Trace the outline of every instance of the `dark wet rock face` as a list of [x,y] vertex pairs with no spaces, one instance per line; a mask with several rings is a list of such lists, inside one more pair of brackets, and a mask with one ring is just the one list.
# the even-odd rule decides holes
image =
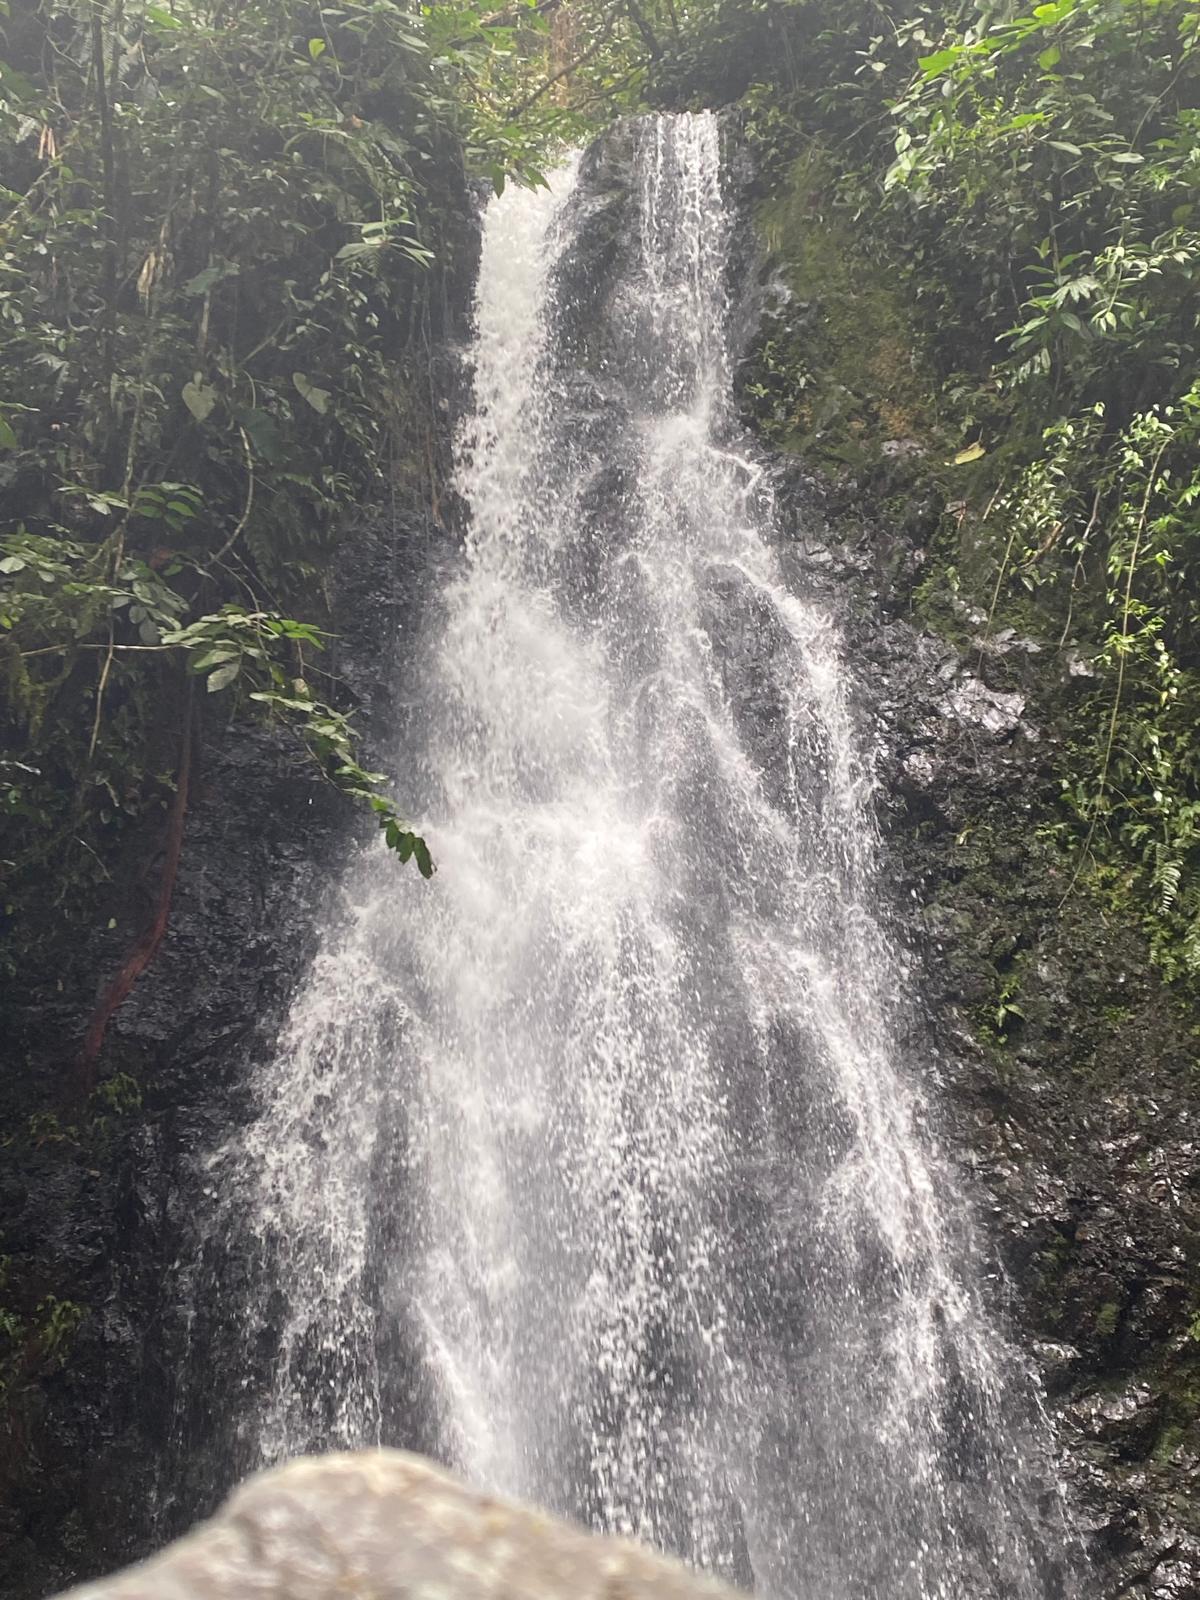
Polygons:
[[[1092,1535],[1106,1592],[1175,1597],[1200,1593],[1200,1550],[1188,1506],[1194,1489],[1197,1347],[1192,1335],[1196,1252],[1195,1069],[1190,1020],[1152,972],[1143,940],[1082,895],[1066,900],[1070,881],[1036,836],[1036,822],[1054,813],[1055,707],[1045,703],[1045,682],[1025,688],[1020,671],[1004,674],[986,660],[970,698],[977,720],[900,758],[892,838],[905,878],[917,892],[925,1006],[941,1054],[955,1142],[989,1194],[993,1225],[1016,1289],[1015,1317],[1045,1374],[1084,1528]],[[912,783],[913,754],[923,755],[931,769],[918,786]],[[949,696],[957,716],[965,697]]]
[[[81,1321],[56,1360],[47,1359],[12,1400],[2,1553],[5,1593],[30,1595],[145,1551],[151,1539],[157,1465],[167,1449],[174,1383],[160,1336],[172,1312],[160,1299],[190,1198],[179,1183],[188,1158],[236,1116],[237,1085],[247,1065],[266,1047],[300,961],[321,881],[315,854],[320,840],[341,837],[343,825],[323,791],[289,769],[284,750],[268,735],[255,733],[235,741],[205,740],[167,939],[156,961],[112,1024],[103,1061],[107,1076],[120,1072],[140,1086],[141,1105],[109,1118],[110,1129],[94,1133],[91,1111],[64,1111],[55,1125],[17,1126],[7,1154],[4,1243],[15,1273],[43,1274],[46,1291],[78,1308]],[[65,1073],[70,1048],[81,1035],[90,993],[78,993],[52,1017],[17,1018],[27,1061],[46,1073]],[[103,981],[121,954],[114,938],[96,961],[96,981]]]
[[[895,896],[895,923],[914,953],[911,1057],[925,1061],[943,1143],[964,1169],[1008,1274],[1005,1315],[1040,1371],[1061,1442],[1064,1478],[1094,1563],[1096,1595],[1181,1600],[1200,1595],[1200,1343],[1195,1336],[1198,1200],[1195,1018],[1155,974],[1142,936],[1076,886],[1039,832],[1056,818],[1060,755],[1087,678],[1076,658],[1013,636],[978,638],[963,652],[892,615],[906,601],[906,561],[895,561],[895,530],[879,529],[794,473],[784,489],[795,581],[825,591],[843,616],[865,716],[876,726],[882,820]],[[880,575],[884,551],[897,582]]]
[[[209,1507],[177,1505],[169,1493],[181,1439],[197,1434],[187,1414],[229,1381],[213,1369],[197,1394],[181,1395],[178,1377],[188,1357],[189,1326],[172,1294],[203,1178],[202,1158],[249,1114],[248,1084],[256,1064],[269,1053],[337,882],[330,865],[344,860],[362,823],[284,731],[245,724],[231,730],[210,717],[201,727],[183,854],[164,945],[110,1026],[100,1065],[100,1092],[86,1104],[45,1110],[45,1083],[69,1085],[71,1061],[94,1001],[142,925],[160,868],[160,839],[151,831],[106,935],[70,956],[60,995],[53,983],[7,1017],[9,1065],[3,1110],[6,1138],[0,1188],[6,1275],[32,1332],[12,1372],[0,1448],[0,1593],[31,1598],[144,1554]],[[447,535],[420,515],[405,514],[348,535],[333,586],[332,624],[339,635],[328,664],[370,708],[390,659],[400,658],[415,621],[421,569],[437,561]],[[398,541],[408,552],[404,581],[389,582]],[[235,1249],[227,1260],[231,1286],[241,1268]]]

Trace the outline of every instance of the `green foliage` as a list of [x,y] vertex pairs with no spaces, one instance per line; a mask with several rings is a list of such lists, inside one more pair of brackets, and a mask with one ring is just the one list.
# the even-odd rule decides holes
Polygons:
[[1121,1310],[1120,1306],[1112,1301],[1102,1305],[1097,1313],[1095,1320],[1095,1331],[1098,1338],[1107,1340],[1113,1336],[1119,1325]]
[[28,1138],[35,1147],[40,1148],[50,1145],[72,1144],[76,1143],[77,1131],[74,1127],[64,1127],[57,1113],[51,1110],[40,1110],[31,1114],[28,1124]]
[[142,1093],[137,1081],[129,1073],[118,1072],[98,1084],[91,1097],[93,1104],[99,1108],[102,1114],[106,1112],[119,1117],[142,1108]]
[[40,1345],[43,1358],[47,1361],[61,1359],[85,1315],[84,1309],[76,1303],[48,1295],[36,1307],[37,1326],[34,1336]]
[[0,682],[2,902],[26,954],[68,914],[87,922],[90,891],[109,877],[124,835],[167,805],[181,757],[173,742],[187,669],[237,710],[283,720],[333,782],[374,814],[389,846],[429,876],[430,854],[356,758],[352,723],[331,679],[320,699],[307,686],[304,656],[320,649],[324,570],[348,505],[383,503],[430,471],[429,342],[440,294],[429,268],[451,270],[467,204],[463,175],[539,184],[556,148],[637,99],[663,29],[678,38],[681,18],[669,1],[521,0],[506,10],[460,0],[421,6],[405,0],[345,0],[329,5],[217,0],[13,0],[0,17],[0,342],[5,358],[0,401]]
[[[5,692],[0,788],[6,909],[28,945],[39,921],[86,907],[86,889],[107,877],[122,832],[163,807],[180,755],[168,736],[182,658],[215,614],[238,650],[206,679],[219,692],[241,674],[237,703],[286,719],[341,788],[379,801],[378,781],[355,762],[350,722],[341,710],[278,689],[316,633],[286,619],[293,603],[321,613],[320,575],[347,502],[384,499],[414,444],[431,259],[453,236],[452,204],[429,191],[460,163],[463,107],[451,94],[460,64],[436,60],[419,17],[392,0],[355,0],[316,12],[268,0],[243,5],[46,3],[13,5],[0,44],[0,330],[6,379],[0,398],[0,478],[8,521],[0,526],[0,674]],[[398,820],[387,802],[376,808],[384,829]],[[233,617],[257,617],[252,641]],[[251,653],[271,641],[270,667]]]
[[289,678],[281,650],[289,642],[297,648],[323,649],[321,635],[313,626],[267,613],[248,613],[230,605],[163,636],[163,645],[186,651],[191,672],[204,678],[208,694],[230,689],[294,728],[313,759],[346,795],[366,803],[375,815],[388,847],[394,849],[403,863],[412,858],[424,878],[432,877],[432,860],[424,840],[403,825],[391,802],[377,792],[387,776],[365,770],[354,757],[355,742],[349,715],[314,698],[303,676]]
[[1106,507],[1104,518],[1092,514],[1077,541],[1077,566],[1084,561],[1091,538],[1101,542],[1106,580],[1097,663],[1105,671],[1106,687],[1095,750],[1078,775],[1063,781],[1065,799],[1087,830],[1085,853],[1099,838],[1102,858],[1111,856],[1113,846],[1138,865],[1144,911],[1154,953],[1169,977],[1200,975],[1200,751],[1195,736],[1200,714],[1200,673],[1197,662],[1197,621],[1191,597],[1200,499],[1200,387],[1192,387],[1179,403],[1138,414],[1109,446],[1109,463],[1097,475],[1093,505]]
[[[1192,0],[1058,0],[1028,7],[1005,0],[850,0],[833,15],[820,0],[743,7],[717,1],[689,54],[690,70],[741,95],[746,129],[769,191],[779,193],[794,162],[825,174],[808,207],[813,218],[848,218],[923,317],[925,342],[943,369],[938,422],[950,437],[947,472],[932,471],[950,504],[916,602],[958,638],[967,613],[1042,633],[1061,653],[1050,670],[1059,679],[1071,658],[1096,674],[1097,690],[1071,713],[1079,733],[1064,771],[1060,845],[1074,853],[1073,889],[1091,881],[1144,917],[1157,959],[1169,976],[1200,975],[1200,858],[1194,835],[1200,792],[1195,594],[1200,583],[1195,455],[1200,348],[1200,10]],[[779,433],[775,411],[800,415],[812,396],[811,355],[776,339],[752,403]],[[812,449],[812,429],[783,440]]]
[[688,36],[690,26],[701,25],[711,9],[707,2],[690,6],[668,0],[523,0],[499,10],[487,3],[447,2],[423,6],[423,27],[435,66],[452,90],[455,122],[469,172],[487,177],[500,192],[508,180],[539,184],[549,163],[566,145],[581,144],[620,112],[643,110],[645,96]]
[[[61,1368],[68,1358],[73,1340],[86,1315],[85,1307],[50,1294],[42,1297],[30,1311],[23,1312],[11,1303],[0,1302],[0,1409],[12,1406],[17,1397],[16,1391],[39,1376]],[[7,1296],[10,1258],[0,1256],[0,1295]]]
[[[971,21],[936,18],[942,47],[918,58],[917,71],[889,109],[895,154],[882,179],[884,192],[902,191],[901,207],[928,239],[931,224],[949,224],[955,248],[987,294],[972,309],[1009,348],[1001,370],[1010,383],[1048,383],[1054,395],[1113,401],[1111,378],[1119,361],[1128,411],[1151,398],[1164,372],[1193,360],[1199,235],[1193,225],[1195,180],[1200,152],[1200,116],[1195,108],[1200,14],[1189,0],[1060,0],[1006,21],[990,21],[981,7]],[[934,8],[926,8],[925,38],[935,30]],[[878,60],[889,60],[881,39]]]

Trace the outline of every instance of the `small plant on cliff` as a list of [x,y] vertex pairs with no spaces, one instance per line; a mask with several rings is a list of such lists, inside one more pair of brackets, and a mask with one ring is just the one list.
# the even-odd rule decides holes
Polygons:
[[102,1114],[121,1116],[141,1109],[143,1103],[142,1092],[136,1080],[128,1073],[118,1072],[100,1082],[92,1094],[92,1101]]
[[[46,1294],[31,1312],[23,1313],[11,1305],[0,1303],[0,1413],[17,1400],[19,1390],[44,1373],[62,1366],[69,1353],[72,1342],[86,1315],[85,1308],[75,1302]],[[7,1293],[10,1258],[0,1256],[0,1294]]]

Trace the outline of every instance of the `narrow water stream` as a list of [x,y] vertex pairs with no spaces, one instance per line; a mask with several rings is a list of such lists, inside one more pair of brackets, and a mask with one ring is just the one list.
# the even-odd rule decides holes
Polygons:
[[1072,1592],[1062,1567],[1065,1542],[1036,1395],[984,1308],[984,1262],[964,1201],[926,1134],[920,1063],[901,1059],[898,1022],[913,980],[879,920],[871,756],[855,724],[852,677],[835,626],[821,606],[784,587],[776,562],[771,477],[740,433],[732,403],[728,213],[716,119],[700,115],[648,119],[623,132],[631,184],[608,280],[581,293],[580,245],[608,194],[592,157],[567,165],[548,192],[508,191],[487,210],[477,305],[473,409],[460,428],[457,484],[469,516],[463,557],[434,608],[414,693],[425,708],[416,760],[437,877],[428,888],[371,851],[349,869],[345,920],[330,930],[260,1090],[261,1117],[213,1162],[225,1229],[252,1234],[263,1269],[243,1311],[255,1350],[239,1427],[250,1460],[381,1440],[431,1447],[475,1480],[666,1547],[783,1600],[1046,1600]]

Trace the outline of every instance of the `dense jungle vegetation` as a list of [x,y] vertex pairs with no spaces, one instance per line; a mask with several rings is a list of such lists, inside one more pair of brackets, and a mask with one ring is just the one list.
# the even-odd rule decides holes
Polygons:
[[[940,381],[933,434],[946,449],[937,478],[943,510],[929,574],[916,597],[918,614],[972,649],[1006,627],[1030,633],[1048,649],[1047,677],[1068,666],[1095,687],[1069,707],[1061,812],[1040,830],[1063,857],[1064,916],[1080,890],[1143,924],[1162,972],[1187,984],[1200,972],[1200,636],[1199,296],[1200,8],[1191,0],[1061,0],[1030,7],[985,3],[821,7],[723,8],[681,68],[740,95],[769,179],[778,188],[787,162],[812,214],[847,218],[911,305],[934,352]],[[755,391],[760,423],[786,443],[800,421],[817,441],[803,351],[787,341],[767,352]],[[728,78],[747,50],[754,64],[748,77]]]
[[[859,228],[928,331],[940,375],[935,435],[946,447],[928,466],[946,505],[921,603],[951,634],[1018,626],[1079,657],[1092,687],[1076,715],[1060,817],[1050,820],[1072,891],[1098,885],[1142,920],[1168,977],[1200,974],[1199,297],[1200,7],[1195,0],[741,0],[518,0],[512,5],[355,0],[326,5],[274,0],[9,0],[0,10],[0,485],[1,801],[9,977],[20,974],[72,918],[80,928],[130,829],[164,825],[178,845],[197,707],[281,719],[335,784],[373,810],[397,854],[430,873],[428,852],[357,757],[351,705],[322,669],[323,575],[351,504],[385,503],[397,478],[432,472],[428,363],[445,277],[463,243],[463,181],[537,183],[556,150],[618,114],[647,106],[738,103],[765,192],[819,171],[808,203]],[[803,347],[767,342],[750,393],[763,431],[785,443],[813,419]]]

